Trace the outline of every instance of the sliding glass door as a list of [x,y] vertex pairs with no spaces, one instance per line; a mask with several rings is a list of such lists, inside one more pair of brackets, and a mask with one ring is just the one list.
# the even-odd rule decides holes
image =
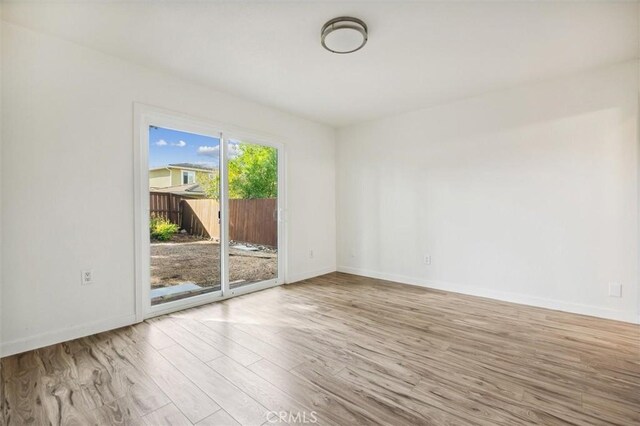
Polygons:
[[283,282],[283,262],[279,250],[283,241],[281,215],[283,203],[283,182],[282,147],[221,131],[203,124],[159,114],[141,114],[140,160],[143,166],[140,171],[139,199],[136,203],[140,216],[137,244],[140,262],[136,262],[142,289],[139,293],[143,314],[147,317],[276,285]]
[[278,164],[278,149],[272,146],[258,144],[230,138],[227,142],[228,160],[227,164],[228,188],[228,215],[229,245],[228,249],[229,285],[232,295],[238,289],[258,283],[272,281],[278,278],[279,207],[278,198],[279,169]]
[[220,138],[150,125],[149,130],[149,219],[150,261],[150,304],[155,305],[165,303],[221,290],[222,281],[220,211]]

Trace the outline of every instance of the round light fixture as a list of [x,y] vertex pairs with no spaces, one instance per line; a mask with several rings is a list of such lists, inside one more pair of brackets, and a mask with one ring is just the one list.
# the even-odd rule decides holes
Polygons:
[[321,43],[324,48],[334,53],[343,54],[355,52],[363,47],[366,43],[368,39],[368,30],[366,25],[362,20],[351,17],[339,17],[330,20],[322,27],[321,34]]

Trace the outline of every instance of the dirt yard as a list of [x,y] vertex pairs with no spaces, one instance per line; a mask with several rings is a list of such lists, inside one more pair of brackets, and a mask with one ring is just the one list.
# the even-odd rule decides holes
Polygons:
[[[187,282],[191,282],[204,287],[215,287],[220,285],[220,250],[217,242],[195,238],[187,235],[177,234],[170,242],[151,242],[151,284],[152,288],[166,287]],[[246,251],[230,248],[230,283],[243,284],[276,278],[277,274],[277,253],[273,250]]]

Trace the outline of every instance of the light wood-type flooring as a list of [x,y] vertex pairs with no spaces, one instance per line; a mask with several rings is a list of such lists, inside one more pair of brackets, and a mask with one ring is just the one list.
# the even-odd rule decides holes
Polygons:
[[135,325],[2,359],[3,422],[13,425],[193,425],[321,424],[326,425],[440,425],[597,424],[640,425],[640,326],[387,282],[335,272],[293,285],[282,286],[149,320]]

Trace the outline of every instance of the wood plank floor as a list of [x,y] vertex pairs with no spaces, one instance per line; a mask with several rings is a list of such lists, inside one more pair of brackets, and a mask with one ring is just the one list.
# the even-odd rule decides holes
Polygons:
[[58,425],[122,424],[159,425],[261,425],[265,424],[392,425],[451,424],[498,425],[537,424],[614,424],[627,426],[640,424],[640,326],[409,286],[338,273],[333,273],[297,284],[280,287],[172,314],[132,326],[2,359],[4,396],[2,414],[5,424]]

